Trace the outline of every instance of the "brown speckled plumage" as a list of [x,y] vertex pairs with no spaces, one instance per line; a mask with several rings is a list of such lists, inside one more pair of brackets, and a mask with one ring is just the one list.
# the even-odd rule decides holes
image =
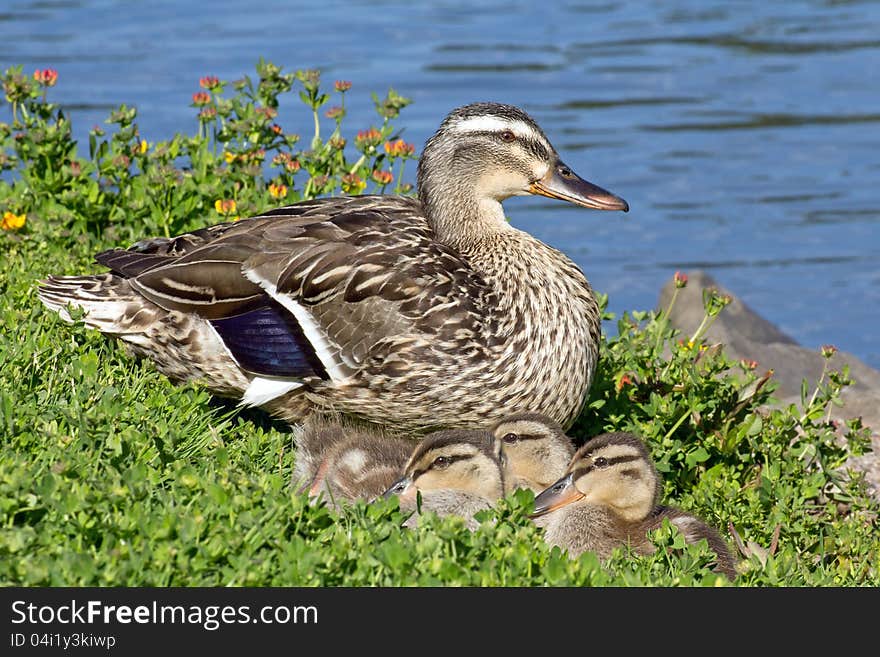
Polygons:
[[507,223],[499,201],[512,195],[536,193],[599,209],[627,209],[623,201],[575,176],[562,162],[534,121],[514,106],[480,103],[453,110],[425,147],[419,166],[419,198],[368,196],[315,199],[173,238],[145,239],[126,250],[115,249],[96,256],[111,272],[94,276],[50,277],[40,286],[40,300],[68,320],[67,303],[86,310],[85,324],[121,338],[134,353],[150,358],[161,372],[178,381],[198,380],[217,393],[260,406],[289,421],[301,421],[312,412],[340,414],[371,423],[419,432],[441,427],[484,427],[513,411],[540,411],[567,428],[574,420],[586,399],[597,360],[600,327],[598,306],[583,272],[563,254]]
[[400,475],[413,449],[413,440],[362,426],[348,426],[340,419],[329,421],[325,417],[312,414],[295,433],[296,453],[292,480],[295,487],[316,499],[320,498],[334,506],[355,500],[369,501],[381,495]]

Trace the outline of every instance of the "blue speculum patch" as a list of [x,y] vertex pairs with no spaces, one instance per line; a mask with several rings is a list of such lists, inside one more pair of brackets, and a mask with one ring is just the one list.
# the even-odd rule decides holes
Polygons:
[[315,351],[295,319],[280,306],[274,304],[235,316],[210,321],[241,367],[255,374],[284,377],[312,377],[329,378]]

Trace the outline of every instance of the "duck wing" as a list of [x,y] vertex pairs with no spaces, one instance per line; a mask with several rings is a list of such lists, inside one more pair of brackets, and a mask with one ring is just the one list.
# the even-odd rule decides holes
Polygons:
[[418,334],[424,336],[462,312],[473,312],[480,295],[461,294],[463,290],[487,288],[484,282],[457,254],[435,241],[417,201],[403,197],[361,196],[301,203],[237,222],[218,225],[174,238],[146,239],[129,249],[104,252],[95,259],[128,279],[132,289],[165,310],[194,314],[210,322],[241,368],[257,376],[345,380],[367,360],[376,345]]

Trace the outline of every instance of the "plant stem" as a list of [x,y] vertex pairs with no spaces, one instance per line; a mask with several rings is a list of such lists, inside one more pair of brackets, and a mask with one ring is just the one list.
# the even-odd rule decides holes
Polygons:
[[679,293],[679,288],[675,286],[672,297],[666,309],[658,318],[658,329],[654,347],[654,353],[659,355],[659,351],[664,338],[664,335],[669,323],[669,318],[673,307]]
[[312,148],[315,150],[320,142],[320,127],[319,116],[317,108],[313,108],[314,134],[312,142]]
[[672,434],[678,429],[685,420],[685,419],[691,415],[691,411],[687,410],[679,418],[673,426],[667,433],[664,437],[664,440],[671,438]]
[[809,411],[814,404],[826,375],[828,367],[828,360],[826,359],[823,364],[823,368],[819,378],[816,383],[813,393],[810,400],[807,404],[802,415],[799,420],[799,424],[803,426],[808,417]]
[[397,183],[394,190],[397,195],[401,192],[401,186],[403,179],[404,170],[405,170],[406,161],[407,160],[403,159],[400,166]]
[[700,325],[691,337],[689,341],[694,342],[702,338],[703,334],[708,331],[708,330],[714,322],[718,315],[716,314],[711,316],[707,313],[704,317]]
[[358,159],[348,172],[350,174],[355,174],[358,170],[366,160],[366,155],[362,153],[359,159]]

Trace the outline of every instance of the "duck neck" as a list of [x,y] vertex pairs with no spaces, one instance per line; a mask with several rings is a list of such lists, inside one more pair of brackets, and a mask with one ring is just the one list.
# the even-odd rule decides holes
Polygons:
[[[437,159],[436,155],[428,156],[420,161],[419,182],[419,197],[425,215],[435,234],[437,240],[463,254],[469,254],[486,248],[499,233],[508,233],[514,230],[506,220],[500,200],[478,194],[476,186],[470,186],[453,177],[443,177],[428,172],[427,160]],[[441,170],[453,169],[452,163],[443,161]]]
[[454,198],[432,199],[425,208],[426,213],[432,226],[437,240],[463,254],[468,254],[480,250],[498,234],[508,232],[512,229],[505,217],[501,203],[493,199],[480,199],[458,195]]

